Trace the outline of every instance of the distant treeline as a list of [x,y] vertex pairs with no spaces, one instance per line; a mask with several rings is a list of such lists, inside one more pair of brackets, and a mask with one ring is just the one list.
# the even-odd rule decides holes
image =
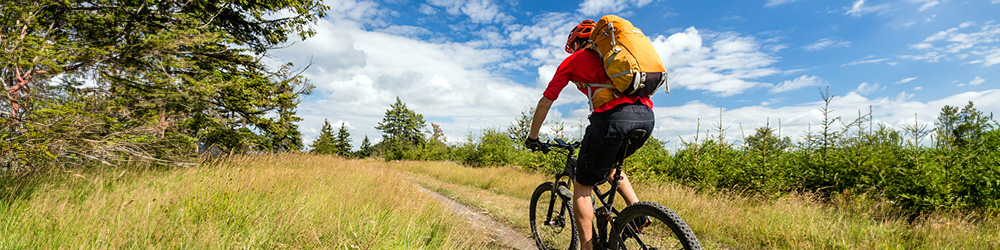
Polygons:
[[[914,215],[924,212],[947,210],[984,212],[986,216],[1000,212],[1000,128],[993,117],[975,109],[972,102],[962,108],[947,106],[943,108],[933,128],[916,124],[897,130],[873,122],[870,112],[851,121],[831,116],[828,108],[831,98],[825,97],[826,105],[820,108],[824,115],[819,131],[811,132],[795,143],[788,137],[776,137],[777,129],[767,126],[758,128],[741,142],[732,142],[725,137],[720,125],[704,137],[685,142],[674,152],[669,152],[660,141],[653,138],[639,151],[629,159],[627,169],[632,176],[646,181],[678,183],[707,191],[725,191],[774,197],[793,192],[811,192],[824,199],[838,198],[860,200],[889,204],[903,213]],[[458,145],[445,144],[438,126],[420,133],[421,126],[394,126],[399,128],[410,127],[409,135],[390,133],[386,128],[395,123],[422,124],[422,117],[406,108],[398,99],[378,128],[387,134],[380,143],[371,146],[366,136],[364,146],[358,152],[340,151],[342,155],[353,157],[378,157],[387,160],[426,160],[459,162],[476,167],[515,165],[528,170],[552,173],[562,170],[564,158],[558,154],[545,154],[527,151],[522,145],[531,110],[526,110],[506,130],[488,129]],[[568,139],[558,134],[545,137]]]

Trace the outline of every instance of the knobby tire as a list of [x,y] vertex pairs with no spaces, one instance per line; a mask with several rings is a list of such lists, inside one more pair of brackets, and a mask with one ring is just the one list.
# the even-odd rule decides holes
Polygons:
[[[615,220],[610,242],[612,249],[677,249],[698,250],[702,249],[700,244],[693,232],[684,220],[674,212],[666,207],[655,202],[641,201],[628,206],[619,214]],[[633,220],[643,215],[652,217],[652,222],[639,233],[635,233]]]

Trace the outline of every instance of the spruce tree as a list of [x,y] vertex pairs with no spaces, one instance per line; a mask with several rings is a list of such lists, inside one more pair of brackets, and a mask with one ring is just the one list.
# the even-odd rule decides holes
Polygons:
[[354,154],[358,157],[361,158],[366,158],[371,156],[373,149],[373,147],[369,139],[366,134],[360,146],[360,149]]
[[339,130],[334,141],[335,153],[342,156],[349,156],[352,151],[351,141],[350,136],[346,123],[342,123],[342,125]]
[[334,139],[334,135],[331,126],[325,118],[325,121],[320,134],[317,139],[309,146],[313,148],[309,151],[314,154],[332,154],[336,153],[336,145]]

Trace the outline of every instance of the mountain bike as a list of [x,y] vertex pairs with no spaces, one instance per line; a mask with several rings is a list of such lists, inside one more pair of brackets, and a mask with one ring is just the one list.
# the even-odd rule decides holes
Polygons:
[[[700,244],[693,232],[684,220],[673,211],[658,203],[646,201],[637,202],[619,210],[614,205],[615,196],[625,164],[624,153],[617,161],[609,189],[602,192],[598,186],[594,186],[594,217],[593,230],[594,249],[701,249]],[[547,153],[553,148],[561,149],[567,156],[563,172],[556,174],[554,181],[542,183],[535,190],[531,197],[529,216],[532,233],[539,249],[578,249],[579,240],[575,220],[573,213],[572,200],[573,194],[568,183],[573,179],[577,160],[574,153],[580,146],[580,141],[570,144],[556,138],[553,143],[542,143],[542,152]],[[642,129],[637,129],[627,134],[622,146],[624,150],[648,132]],[[638,221],[646,222],[643,218],[651,220],[643,225],[637,225]],[[601,206],[597,206],[599,200]]]

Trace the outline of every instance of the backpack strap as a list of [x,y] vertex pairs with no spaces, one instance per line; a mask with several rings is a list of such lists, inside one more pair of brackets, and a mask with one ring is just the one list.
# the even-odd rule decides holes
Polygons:
[[602,88],[613,88],[612,84],[605,84],[589,83],[573,81],[574,85],[575,83],[579,89],[586,88],[586,95],[587,93],[589,108],[592,113],[596,108],[593,103],[594,95],[593,87]]

